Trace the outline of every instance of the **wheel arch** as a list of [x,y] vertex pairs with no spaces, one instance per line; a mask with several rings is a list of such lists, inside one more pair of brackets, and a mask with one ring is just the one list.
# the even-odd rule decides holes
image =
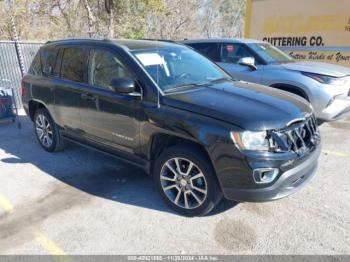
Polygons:
[[47,110],[47,106],[45,104],[40,101],[34,100],[30,100],[28,103],[28,108],[29,116],[32,121],[34,121],[35,112],[40,108],[46,108]]
[[310,102],[310,100],[309,96],[306,91],[302,88],[297,86],[283,83],[275,83],[270,85],[270,87],[271,87],[285,91],[298,95],[304,98],[305,99],[309,102]]
[[150,173],[154,172],[153,171],[155,161],[160,154],[166,150],[166,149],[176,145],[186,145],[195,147],[198,150],[209,160],[212,167],[215,172],[214,166],[208,152],[206,147],[202,144],[197,141],[190,139],[170,134],[162,133],[157,133],[152,136],[152,137],[149,149],[149,157],[151,161],[150,169]]

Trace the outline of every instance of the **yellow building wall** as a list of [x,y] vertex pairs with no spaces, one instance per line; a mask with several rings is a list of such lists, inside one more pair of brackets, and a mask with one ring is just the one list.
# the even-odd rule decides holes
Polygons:
[[348,66],[350,67],[350,0],[247,0],[245,37],[267,41],[277,46],[299,60],[307,60],[325,62]]

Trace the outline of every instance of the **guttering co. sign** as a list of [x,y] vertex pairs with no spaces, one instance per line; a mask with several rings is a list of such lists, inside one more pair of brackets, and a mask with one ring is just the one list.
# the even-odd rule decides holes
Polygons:
[[269,42],[287,52],[296,59],[332,63],[350,67],[350,0],[264,0],[247,0],[247,6],[245,36],[247,38],[253,38]]

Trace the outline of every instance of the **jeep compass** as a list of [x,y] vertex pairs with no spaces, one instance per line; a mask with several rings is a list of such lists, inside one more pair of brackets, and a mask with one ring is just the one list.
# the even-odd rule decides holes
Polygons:
[[187,216],[208,214],[223,197],[237,201],[267,201],[281,198],[293,193],[303,186],[315,173],[320,150],[320,136],[311,106],[303,99],[295,95],[263,86],[235,81],[210,60],[188,47],[174,43],[146,40],[109,40],[73,39],[49,42],[42,46],[33,61],[29,71],[22,80],[22,88],[24,107],[34,124],[34,130],[38,141],[44,150],[51,152],[63,149],[65,141],[71,141],[107,153],[143,169],[154,178],[156,187],[167,204],[176,211]]

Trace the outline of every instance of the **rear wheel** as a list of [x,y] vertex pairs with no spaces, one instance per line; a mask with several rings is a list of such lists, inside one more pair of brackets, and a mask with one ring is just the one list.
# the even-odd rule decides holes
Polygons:
[[39,108],[35,113],[34,120],[34,124],[36,136],[40,144],[45,151],[52,152],[62,150],[65,144],[65,142],[62,138],[59,131],[58,127],[50,115],[46,108]]
[[177,212],[187,216],[195,216],[204,215],[210,212],[221,199],[221,193],[213,170],[206,156],[195,147],[189,146],[175,146],[165,151],[156,161],[154,172],[154,178],[157,186],[163,198],[168,205]]

